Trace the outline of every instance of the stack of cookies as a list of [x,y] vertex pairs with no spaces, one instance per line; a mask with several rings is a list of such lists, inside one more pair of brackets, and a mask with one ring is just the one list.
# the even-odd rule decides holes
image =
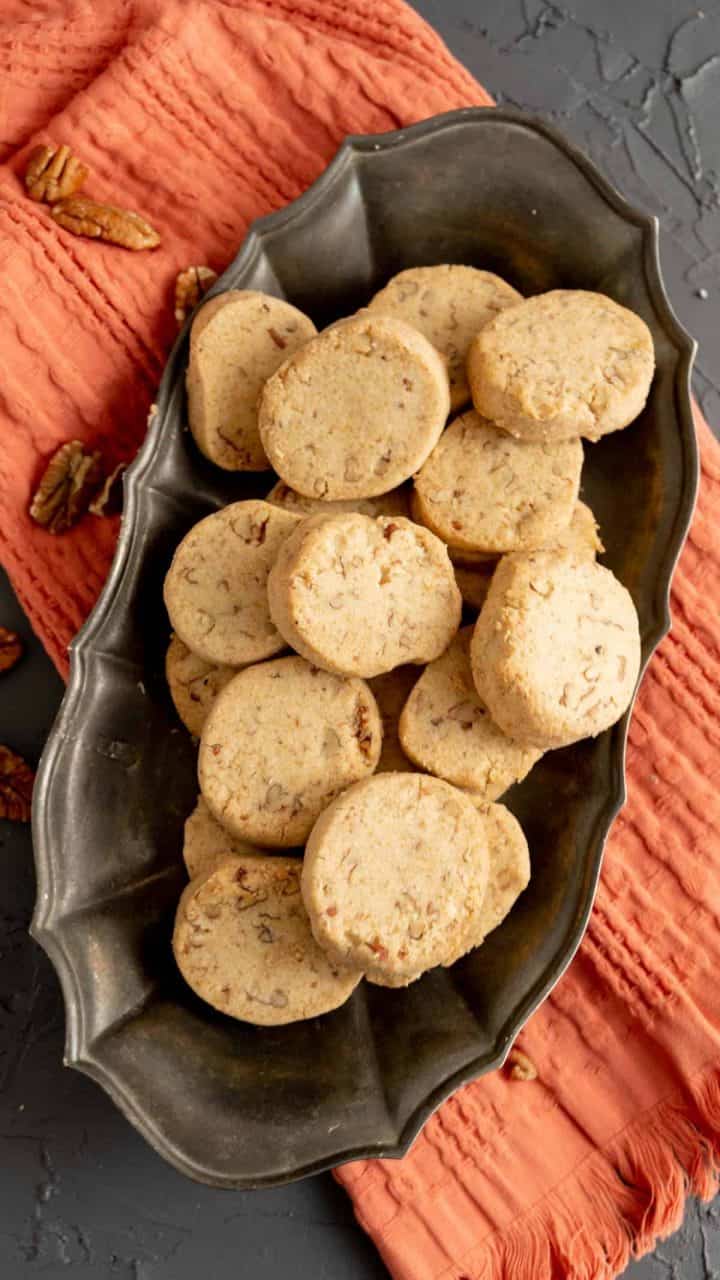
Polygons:
[[629,592],[595,559],[602,546],[593,513],[579,500],[584,438],[595,440],[632,422],[645,404],[654,369],[652,338],[641,318],[600,294],[560,290],[526,300],[491,272],[454,265],[410,269],[397,275],[362,311],[317,333],[311,321],[287,303],[258,293],[228,292],[204,305],[192,325],[188,377],[190,427],[199,449],[215,464],[235,471],[272,467],[280,478],[264,499],[236,502],[198,522],[177,548],[164,588],[173,633],[165,665],[171,694],[182,721],[199,740],[199,803],[185,825],[184,857],[191,880],[179,903],[173,944],[180,971],[198,995],[228,1015],[264,1026],[316,1016],[342,1004],[362,978],[385,987],[402,986],[476,948],[505,917],[530,879],[530,857],[523,831],[499,798],[547,752],[609,729],[631,702],[641,662],[638,620]]

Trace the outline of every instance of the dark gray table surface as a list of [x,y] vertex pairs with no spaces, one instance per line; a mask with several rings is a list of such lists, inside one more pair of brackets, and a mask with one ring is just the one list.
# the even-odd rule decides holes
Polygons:
[[[5,1280],[77,1276],[80,1280],[187,1280],[196,1273],[214,1280],[274,1280],[286,1276],[311,1276],[316,1280],[378,1280],[387,1274],[373,1248],[354,1223],[348,1200],[328,1174],[285,1189],[254,1193],[217,1192],[194,1185],[163,1164],[90,1081],[62,1067],[63,1013],[58,985],[48,961],[26,934],[35,892],[29,829],[0,822],[0,1276]],[[682,321],[701,343],[694,385],[709,420],[720,424],[720,128],[720,0],[706,0],[702,11],[687,0],[568,0],[564,5],[533,0],[416,0],[416,8],[441,32],[452,50],[503,104],[528,108],[552,120],[578,142],[632,201],[658,215],[663,226],[662,263],[671,298]],[[62,694],[62,684],[34,640],[5,580],[0,576],[0,624],[17,628],[27,640],[28,655],[0,689],[0,738],[36,762]],[[720,1277],[720,1207],[690,1205],[683,1231],[626,1272],[631,1280],[709,1280]]]

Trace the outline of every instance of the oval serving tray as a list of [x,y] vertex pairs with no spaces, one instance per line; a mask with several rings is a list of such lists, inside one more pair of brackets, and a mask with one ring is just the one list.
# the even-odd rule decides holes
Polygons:
[[[184,882],[180,852],[183,821],[195,801],[195,749],[174,715],[162,674],[169,629],[160,589],[174,546],[198,517],[233,499],[266,493],[273,478],[224,474],[201,458],[184,427],[187,326],[169,358],[146,443],[125,478],[125,516],[114,563],[101,599],[73,645],[68,691],[40,764],[33,821],[39,891],[32,931],[59,971],[67,1010],[66,1061],[96,1079],[152,1145],[181,1171],[212,1185],[236,1187],[271,1186],[355,1157],[403,1155],[428,1115],[458,1086],[501,1064],[521,1026],[562,974],[581,940],[593,900],[606,834],[624,798],[624,755],[629,715],[599,739],[547,755],[507,798],[529,836],[533,880],[509,918],[475,954],[398,992],[362,984],[345,1007],[320,1019],[279,1029],[257,1029],[217,1014],[194,997],[176,971],[169,946],[174,909]],[[675,319],[660,281],[656,221],[629,206],[585,158],[549,127],[519,113],[474,108],[439,116],[400,132],[348,139],[321,178],[294,204],[254,224],[238,256],[213,289],[255,288],[286,297],[321,325],[360,306],[391,274],[413,264],[459,261],[495,270],[526,294],[563,286],[599,289],[638,311],[652,328],[658,372],[646,409],[632,427],[586,448],[584,494],[600,520],[608,564],[632,591],[640,615],[645,662],[669,627],[668,584],[693,511],[698,462],[688,390],[694,344]]]

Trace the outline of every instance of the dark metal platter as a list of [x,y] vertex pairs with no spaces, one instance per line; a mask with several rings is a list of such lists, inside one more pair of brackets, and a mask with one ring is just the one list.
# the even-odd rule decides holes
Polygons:
[[[277,1029],[258,1029],[228,1020],[196,999],[177,974],[169,945],[175,905],[185,879],[180,858],[182,824],[196,797],[195,749],[173,713],[163,674],[168,627],[160,588],[175,545],[197,518],[229,501],[266,493],[272,478],[224,474],[200,457],[184,425],[187,328],[171,353],[146,442],[125,480],[125,514],[114,564],[98,605],[73,644],[68,690],[40,765],[33,824],[39,890],[32,931],[59,971],[67,1012],[66,1062],[97,1079],[156,1150],[180,1170],[209,1184],[232,1187],[270,1186],[358,1157],[403,1155],[430,1113],[458,1086],[500,1065],[519,1030],[564,971],[580,941],[592,906],[607,831],[624,798],[624,758],[628,716],[598,739],[547,755],[505,799],[526,828],[534,878],[510,917],[475,954],[398,992],[362,984],[345,1007],[318,1020]],[[322,177],[293,205],[254,224],[235,261],[213,289],[256,288],[287,298],[321,325],[360,306],[393,273],[412,264],[459,261],[495,270],[526,294],[566,286],[601,290],[640,313],[652,329],[658,369],[646,410],[630,428],[585,449],[584,494],[600,521],[607,563],[631,590],[640,615],[645,661],[669,627],[669,581],[691,517],[697,484],[697,454],[688,389],[694,345],[672,314],[659,274],[656,221],[628,206],[589,161],[552,129],[520,113],[474,108],[439,116],[400,132],[348,139]]]

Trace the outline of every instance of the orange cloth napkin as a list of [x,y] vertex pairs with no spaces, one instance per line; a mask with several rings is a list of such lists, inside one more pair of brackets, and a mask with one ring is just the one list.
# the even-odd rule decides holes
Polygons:
[[[139,442],[174,331],[171,291],[177,269],[196,262],[222,269],[235,253],[251,218],[292,200],[321,171],[347,133],[391,130],[438,111],[491,100],[400,0],[3,0],[0,10],[0,328],[0,556],[35,627],[61,671],[67,670],[67,643],[95,601],[111,559],[118,521],[88,517],[70,534],[55,539],[27,519],[27,504],[47,457],[70,436],[102,449],[108,463],[131,458]],[[405,1161],[356,1163],[337,1172],[397,1280],[547,1280],[609,1277],[678,1223],[687,1191],[714,1192],[720,1155],[720,887],[720,801],[718,797],[720,451],[702,424],[703,480],[699,508],[674,586],[674,628],[651,665],[634,714],[628,759],[629,801],[612,834],[596,906],[584,944],[569,972],[523,1034],[522,1044],[538,1066],[539,1080],[521,1084],[498,1073],[462,1090],[436,1114]],[[71,237],[23,195],[19,178],[29,146],[45,139],[69,143],[92,169],[91,194],[138,209],[163,231],[161,250],[136,254]]]

